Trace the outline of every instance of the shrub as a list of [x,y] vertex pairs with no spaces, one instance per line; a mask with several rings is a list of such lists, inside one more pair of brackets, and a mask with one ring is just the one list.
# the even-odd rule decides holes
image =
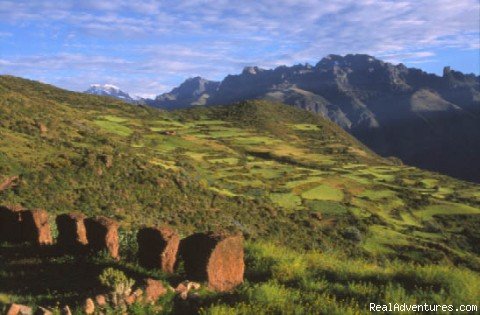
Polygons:
[[131,289],[134,284],[134,280],[127,277],[122,271],[112,268],[106,268],[99,277],[99,280],[102,285],[106,287],[112,291],[112,293],[119,294],[128,294],[131,290]]
[[351,240],[358,243],[362,241],[363,238],[361,233],[358,229],[358,228],[351,226],[352,227],[347,227],[343,232],[343,236],[347,239]]

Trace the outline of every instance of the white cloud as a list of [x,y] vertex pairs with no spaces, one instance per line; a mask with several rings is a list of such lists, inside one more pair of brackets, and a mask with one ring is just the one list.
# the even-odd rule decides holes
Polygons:
[[55,1],[0,0],[0,24],[12,28],[7,32],[0,32],[0,38],[8,36],[18,28],[27,29],[32,26],[46,32],[54,30],[60,34],[63,28],[69,29],[63,43],[64,52],[30,55],[0,56],[0,64],[8,71],[19,74],[48,76],[48,72],[69,73],[75,77],[61,85],[81,89],[76,82],[90,79],[89,72],[93,72],[105,82],[116,82],[106,79],[119,78],[117,84],[133,93],[151,93],[147,88],[163,90],[195,74],[219,80],[228,73],[239,72],[244,65],[258,65],[264,67],[307,62],[313,63],[328,54],[367,53],[395,62],[423,63],[437,58],[435,52],[438,48],[479,49],[479,0],[400,0],[350,0],[338,1],[302,0],[245,0],[241,2],[229,0],[208,1],[202,0],[177,1],[129,0],[96,1],[92,0],[78,1],[71,0]]

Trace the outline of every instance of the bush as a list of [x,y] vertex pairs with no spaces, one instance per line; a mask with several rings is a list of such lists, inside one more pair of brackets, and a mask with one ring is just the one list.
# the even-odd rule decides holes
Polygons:
[[122,271],[112,268],[106,268],[99,277],[99,280],[102,285],[106,287],[112,291],[112,293],[119,294],[128,294],[131,290],[131,289],[134,284],[134,280],[127,277]]
[[347,239],[351,240],[358,243],[362,241],[363,238],[361,233],[358,229],[358,228],[351,226],[352,227],[347,227],[343,232],[343,236]]

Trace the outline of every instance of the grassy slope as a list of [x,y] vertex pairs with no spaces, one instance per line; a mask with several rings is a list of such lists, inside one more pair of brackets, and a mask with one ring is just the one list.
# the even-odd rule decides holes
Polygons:
[[[202,108],[170,113],[127,105],[112,99],[69,92],[34,82],[10,77],[0,77],[0,182],[9,176],[20,175],[21,179],[16,187],[0,192],[0,203],[20,203],[29,207],[43,207],[55,213],[77,209],[89,214],[107,214],[121,220],[125,231],[138,225],[166,222],[175,226],[184,234],[197,230],[224,228],[241,230],[253,243],[249,249],[254,262],[264,256],[257,249],[269,252],[272,245],[257,245],[254,240],[263,239],[302,251],[315,249],[375,261],[389,261],[393,258],[425,264],[434,263],[463,265],[476,271],[480,270],[477,224],[480,216],[480,190],[478,186],[409,167],[396,165],[375,155],[335,125],[321,118],[290,107],[264,102],[248,102],[226,107]],[[343,292],[330,277],[345,277],[344,270],[339,267],[327,272],[320,266],[313,266],[313,275],[302,272],[289,280],[276,273],[265,276],[269,281],[244,286],[235,299],[247,301],[247,307],[264,307],[261,301],[254,301],[248,290],[280,290],[285,285],[287,295],[307,288],[297,282],[309,276],[328,283],[323,285],[309,283],[315,293],[345,300],[345,296],[361,304],[368,300],[354,292]],[[387,291],[367,287],[395,285],[395,271],[371,263],[390,275],[379,283],[360,275],[357,283],[374,296]],[[258,281],[257,263],[252,263],[250,281]],[[413,299],[418,294],[401,284],[399,290],[407,290]],[[3,277],[9,278],[9,265],[3,265]],[[346,302],[339,308],[353,309],[359,307]],[[41,135],[39,124],[47,125],[48,131]],[[326,254],[314,254],[323,259],[334,259]],[[311,253],[301,256],[303,266]],[[163,135],[164,131],[176,131],[176,135]],[[112,159],[114,166],[107,168],[107,159]],[[269,260],[280,264],[282,259],[275,257]],[[403,270],[407,265],[397,265],[394,269]],[[305,306],[308,302],[299,298],[298,303]],[[447,292],[448,297],[457,299]]]

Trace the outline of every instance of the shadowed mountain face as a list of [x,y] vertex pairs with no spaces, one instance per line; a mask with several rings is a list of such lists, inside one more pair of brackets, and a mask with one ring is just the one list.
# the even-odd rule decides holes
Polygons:
[[397,156],[406,163],[471,181],[480,182],[480,168],[478,161],[480,154],[480,78],[471,74],[466,75],[446,67],[443,76],[429,74],[418,69],[387,63],[367,55],[329,55],[313,66],[309,65],[283,66],[270,70],[247,66],[240,75],[229,75],[220,83],[198,78],[190,79],[171,92],[159,96],[150,104],[157,107],[170,109],[199,105],[210,105],[225,104],[248,99],[266,99],[286,103],[327,117],[348,131],[382,156]]
[[153,100],[152,104],[161,104],[160,107],[167,109],[172,109],[189,106],[202,105],[206,105],[210,96],[215,93],[220,83],[204,79],[200,77],[194,77],[187,80],[178,87],[173,89],[171,92],[157,96],[155,100]]

